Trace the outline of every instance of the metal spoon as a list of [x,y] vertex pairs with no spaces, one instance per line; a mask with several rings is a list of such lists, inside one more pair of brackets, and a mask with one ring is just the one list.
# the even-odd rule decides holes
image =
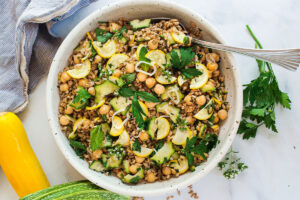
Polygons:
[[[292,71],[296,71],[300,64],[300,49],[286,49],[272,50],[250,49],[234,47],[229,46],[221,44],[214,43],[202,40],[192,37],[192,42],[200,45],[204,47],[215,49],[228,52],[233,52],[248,56],[253,57],[257,59],[273,63]],[[152,18],[151,21],[154,22],[158,22],[162,20],[170,20],[170,18],[167,18],[161,17],[159,18]],[[186,29],[182,23],[178,24],[181,26],[183,30],[187,30]]]

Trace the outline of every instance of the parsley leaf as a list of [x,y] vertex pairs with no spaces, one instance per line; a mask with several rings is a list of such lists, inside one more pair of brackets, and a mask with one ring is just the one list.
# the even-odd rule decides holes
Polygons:
[[205,153],[207,153],[217,145],[218,139],[217,135],[213,134],[206,134],[204,138],[202,138],[197,144],[198,137],[196,136],[192,137],[191,139],[187,138],[185,149],[183,151],[186,156],[188,160],[188,164],[189,166],[193,166],[194,162],[194,158],[193,153],[201,156],[206,159]]
[[148,102],[160,102],[158,98],[155,96],[150,94],[150,93],[143,91],[135,91],[126,85],[124,86],[123,86],[118,90],[118,94],[124,97],[129,97],[133,96],[132,103],[132,113],[135,118],[139,128],[144,128],[146,124],[142,116],[142,113],[145,117],[146,115],[143,111],[138,101],[138,97]]
[[116,31],[114,32],[116,33],[112,36],[114,37],[118,40],[120,40],[123,36],[123,32],[128,32],[128,29],[124,26],[120,29],[122,30]]
[[86,147],[85,146],[82,142],[71,139],[70,141],[69,139],[71,147],[73,148],[76,154],[77,155],[82,158],[82,156],[86,153],[87,153]]
[[130,88],[127,86],[123,87],[121,87],[118,92],[121,96],[126,97],[130,97],[134,95],[135,93],[135,91],[134,91]]
[[136,95],[139,96],[139,97],[147,102],[152,102],[157,103],[161,101],[155,96],[150,94],[150,93],[143,91],[136,91]]
[[100,29],[99,28],[95,30],[97,41],[101,42],[102,43],[108,42],[106,41],[109,40],[113,35],[111,33],[104,31],[106,30]]
[[137,138],[136,137],[132,145],[132,150],[135,151],[141,152],[141,145]]
[[135,118],[139,128],[143,128],[145,124],[144,120],[143,119],[142,114],[146,116],[146,115],[143,111],[138,101],[136,93],[133,97],[132,104],[132,113]]
[[172,67],[176,70],[181,72],[186,78],[191,79],[191,78],[202,74],[202,72],[195,68],[185,68],[189,63],[190,65],[191,60],[195,57],[195,53],[193,51],[192,47],[188,47],[190,48],[180,48],[180,57],[178,54],[176,50],[174,49],[170,52],[171,60]]
[[91,130],[90,135],[90,147],[92,151],[94,151],[98,149],[102,146],[102,143],[104,139],[104,133],[101,127],[102,126],[96,126],[95,128]]
[[136,74],[134,73],[126,73],[128,74],[123,74],[120,78],[124,81],[125,81],[126,84],[132,83],[136,78]]
[[87,93],[89,92],[87,91],[82,87],[78,87],[78,89],[77,94],[73,100],[70,104],[70,106],[71,106],[76,109],[81,109],[85,107],[89,102],[89,99],[92,97],[91,94]]
[[[279,87],[277,79],[273,71],[271,64],[260,60],[256,60],[257,62],[260,74],[257,78],[253,80],[248,84],[244,85],[245,87],[243,92],[244,96],[243,102],[244,106],[243,114],[242,115],[243,119],[238,130],[238,134],[243,134],[243,139],[255,138],[258,127],[264,125],[268,128],[275,132],[277,132],[275,116],[275,108],[277,104],[281,104],[285,108],[291,109],[291,101],[286,93],[282,92]],[[255,46],[261,49],[263,48],[261,44],[258,40],[249,26],[247,24],[247,28],[250,34],[255,41]]]
[[91,47],[92,55],[92,57],[95,57],[97,54],[97,52],[94,48],[90,40],[89,43],[89,47]]

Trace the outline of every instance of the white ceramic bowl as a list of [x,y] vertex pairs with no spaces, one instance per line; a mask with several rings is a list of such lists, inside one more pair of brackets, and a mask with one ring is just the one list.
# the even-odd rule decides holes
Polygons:
[[89,169],[87,163],[76,155],[70,146],[68,141],[60,129],[60,125],[58,119],[58,114],[59,97],[57,85],[57,77],[59,72],[67,65],[67,61],[73,50],[85,35],[87,31],[91,31],[97,27],[98,21],[109,20],[116,20],[124,16],[129,19],[159,17],[164,17],[177,18],[184,24],[188,26],[190,22],[195,22],[197,26],[203,30],[203,39],[214,42],[224,43],[224,42],[217,30],[201,16],[193,11],[175,3],[158,0],[151,1],[143,0],[138,1],[133,0],[123,1],[102,8],[96,11],[87,17],[74,28],[65,39],[59,48],[52,63],[47,82],[47,106],[48,118],[52,132],[60,150],[72,166],[85,177],[99,186],[111,191],[125,195],[136,196],[145,196],[160,195],[171,192],[177,189],[185,187],[195,182],[212,170],[223,157],[232,143],[237,131],[241,116],[242,106],[242,88],[240,80],[240,76],[233,56],[229,53],[219,52],[221,55],[220,69],[225,76],[226,89],[228,90],[228,100],[231,107],[228,114],[228,118],[221,127],[219,138],[220,142],[215,149],[211,150],[209,159],[204,163],[197,167],[195,171],[184,174],[177,178],[173,178],[167,181],[135,185],[127,185],[122,183],[118,178],[111,176],[106,176]]

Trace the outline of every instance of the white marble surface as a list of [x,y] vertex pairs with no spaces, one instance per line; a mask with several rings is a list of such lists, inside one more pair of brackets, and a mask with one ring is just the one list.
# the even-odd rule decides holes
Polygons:
[[[274,66],[282,90],[288,92],[293,103],[291,111],[277,108],[276,113],[279,134],[274,135],[271,131],[261,127],[255,140],[244,141],[238,135],[233,144],[234,148],[240,151],[240,155],[249,167],[247,171],[231,181],[226,180],[217,169],[193,185],[194,190],[198,193],[199,199],[250,200],[256,199],[267,200],[288,199],[292,200],[300,199],[300,132],[297,126],[300,120],[300,96],[299,92],[300,86],[300,72],[293,73]],[[208,1],[200,0],[188,0],[184,1],[176,0],[176,2],[182,3],[198,12],[215,25],[223,35],[228,44],[244,47],[253,47],[253,43],[245,28],[245,24],[250,24],[263,44],[265,48],[300,48],[300,0],[232,0],[228,1],[212,0]],[[45,96],[46,76],[39,84],[30,97],[30,103],[26,110],[20,114],[31,143],[52,185],[58,184],[82,178],[67,162],[59,151],[50,132],[46,117]],[[85,16],[94,10],[117,0],[101,0],[80,11],[66,23],[57,25],[56,30],[59,35],[64,36]],[[254,59],[235,55],[242,75],[242,82],[246,83],[257,76],[257,66]],[[17,196],[0,169],[0,200],[6,200],[17,199]],[[174,199],[190,199],[187,189],[183,189],[180,196],[174,193]],[[161,197],[145,198],[151,200],[163,200],[168,195],[162,195]]]

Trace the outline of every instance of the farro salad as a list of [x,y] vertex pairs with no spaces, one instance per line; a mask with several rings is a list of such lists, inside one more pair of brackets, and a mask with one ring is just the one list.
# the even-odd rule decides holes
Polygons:
[[58,85],[60,98],[59,111],[59,121],[62,129],[77,155],[86,160],[89,164],[90,169],[120,178],[124,183],[133,184],[167,180],[193,170],[208,158],[210,150],[214,148],[218,142],[219,126],[221,122],[226,119],[229,106],[226,100],[227,93],[224,84],[224,76],[220,74],[218,67],[220,57],[210,49],[195,45],[191,42],[191,36],[201,38],[201,30],[192,24],[189,30],[183,30],[177,19],[165,20],[153,22],[149,19],[128,21],[122,19],[117,21],[107,22],[99,22],[99,27],[95,30],[87,33],[85,37],[74,50],[68,60],[68,64],[58,76]]

